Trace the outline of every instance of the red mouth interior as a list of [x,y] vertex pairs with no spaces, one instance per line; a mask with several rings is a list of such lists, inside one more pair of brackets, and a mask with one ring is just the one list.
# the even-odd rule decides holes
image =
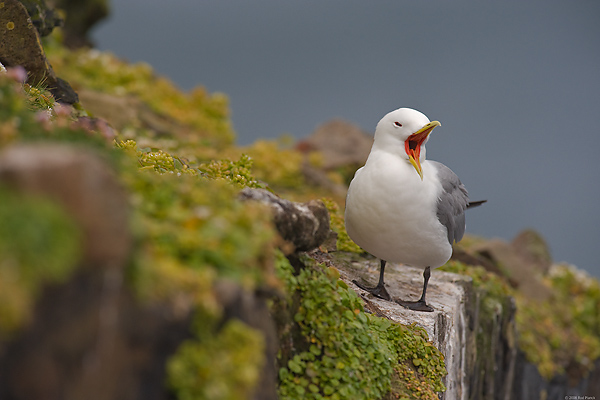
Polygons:
[[408,155],[413,157],[417,163],[419,163],[421,146],[428,136],[432,129],[428,129],[424,131],[410,136],[405,142],[405,150]]

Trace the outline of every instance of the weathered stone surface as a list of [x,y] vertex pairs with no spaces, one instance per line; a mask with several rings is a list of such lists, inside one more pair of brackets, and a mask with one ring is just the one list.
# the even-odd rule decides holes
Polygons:
[[[448,400],[467,398],[469,378],[468,347],[472,341],[472,328],[468,325],[473,322],[468,307],[469,295],[472,289],[471,278],[455,274],[433,270],[428,289],[428,303],[434,308],[434,312],[428,313],[411,311],[395,303],[377,298],[357,287],[351,280],[364,278],[371,284],[375,284],[379,268],[377,259],[370,262],[364,261],[335,262],[333,265],[340,270],[341,278],[366,301],[367,307],[377,311],[378,315],[403,324],[415,323],[425,329],[434,345],[444,354],[448,374],[445,380],[447,390],[441,398]],[[388,263],[386,270],[386,285],[391,297],[406,300],[415,300],[419,298],[423,282],[422,269]]]
[[320,126],[309,136],[298,144],[299,149],[306,152],[317,151],[323,155],[323,168],[328,170],[347,165],[363,165],[369,154],[373,141],[372,136],[367,134],[355,125],[343,120],[335,119],[325,123]]
[[0,14],[0,56],[0,62],[6,67],[23,66],[29,74],[28,83],[35,85],[44,85],[51,91],[57,101],[72,104],[78,101],[77,95],[67,82],[57,77],[46,57],[40,41],[39,35],[24,5],[17,0],[5,0],[1,2],[2,6]]
[[[520,400],[533,399],[560,400],[568,396],[589,396],[600,391],[600,361],[596,361],[596,368],[587,376],[571,382],[566,375],[557,376],[549,380],[541,377],[536,366],[528,362],[518,347],[515,316],[516,306],[512,297],[486,299],[481,291],[473,286],[471,278],[437,270],[432,271],[427,294],[429,304],[434,308],[434,312],[428,313],[410,311],[395,303],[379,299],[357,287],[351,280],[362,280],[373,286],[378,279],[379,266],[378,259],[366,260],[341,253],[324,254],[319,251],[314,251],[308,254],[317,261],[337,268],[343,280],[365,300],[365,309],[374,314],[404,324],[415,323],[425,329],[434,345],[444,354],[448,374],[445,380],[447,391],[440,394],[440,399],[483,400]],[[423,280],[423,269],[388,263],[385,277],[387,289],[392,297],[407,300],[416,300],[420,296]]]
[[326,208],[322,202],[314,200],[306,203],[296,203],[278,197],[269,191],[262,189],[258,189],[244,188],[240,194],[240,198],[244,200],[252,200],[259,201],[270,206],[273,211],[275,224],[278,231],[283,239],[292,243],[297,251],[306,251],[311,250],[321,245],[331,234],[329,222],[329,214]]
[[88,399],[95,400],[134,399],[156,400],[169,398],[165,385],[165,365],[180,343],[189,337],[191,314],[181,315],[165,305],[140,305],[126,287],[122,269],[85,269],[66,284],[46,288],[37,302],[32,323],[23,329],[12,342],[4,344],[0,353],[0,398],[19,400],[35,399],[56,400],[71,400]]
[[87,265],[110,266],[120,267],[124,265],[131,248],[131,238],[128,219],[128,203],[125,193],[112,172],[102,160],[90,151],[71,146],[43,144],[45,145],[25,145],[8,148],[0,153],[0,181],[20,191],[50,198],[63,205],[68,214],[72,216],[81,228],[83,239],[83,263]]

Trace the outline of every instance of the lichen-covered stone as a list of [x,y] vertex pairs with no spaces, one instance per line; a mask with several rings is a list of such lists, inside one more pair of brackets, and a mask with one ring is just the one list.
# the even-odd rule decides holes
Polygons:
[[64,21],[53,8],[49,7],[48,6],[45,0],[19,0],[25,6],[30,17],[39,34],[41,37],[48,36],[55,27],[63,26]]
[[258,189],[244,188],[240,194],[241,199],[259,201],[269,206],[273,211],[275,224],[283,239],[290,242],[294,245],[296,251],[306,251],[311,250],[321,245],[330,236],[329,214],[323,203],[319,201],[311,201],[307,203],[296,203],[283,199],[264,189]]
[[67,82],[57,77],[45,55],[38,33],[24,5],[17,0],[5,0],[1,2],[0,23],[0,61],[5,67],[20,66],[24,67],[28,73],[28,82],[34,85],[44,85],[52,91],[57,100],[65,103],[72,104],[78,101],[77,95]]

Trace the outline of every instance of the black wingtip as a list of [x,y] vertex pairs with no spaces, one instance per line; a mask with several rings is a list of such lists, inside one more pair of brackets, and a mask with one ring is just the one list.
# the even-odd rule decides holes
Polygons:
[[481,200],[479,201],[470,201],[467,205],[467,209],[479,206],[487,202],[487,200]]

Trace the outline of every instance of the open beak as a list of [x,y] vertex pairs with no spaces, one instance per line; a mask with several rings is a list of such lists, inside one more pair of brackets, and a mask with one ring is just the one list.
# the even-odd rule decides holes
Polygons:
[[438,121],[432,121],[414,133],[409,136],[405,143],[405,150],[409,158],[410,163],[411,163],[423,181],[423,175],[422,168],[420,162],[420,156],[421,146],[426,140],[429,135],[434,128],[442,124]]

